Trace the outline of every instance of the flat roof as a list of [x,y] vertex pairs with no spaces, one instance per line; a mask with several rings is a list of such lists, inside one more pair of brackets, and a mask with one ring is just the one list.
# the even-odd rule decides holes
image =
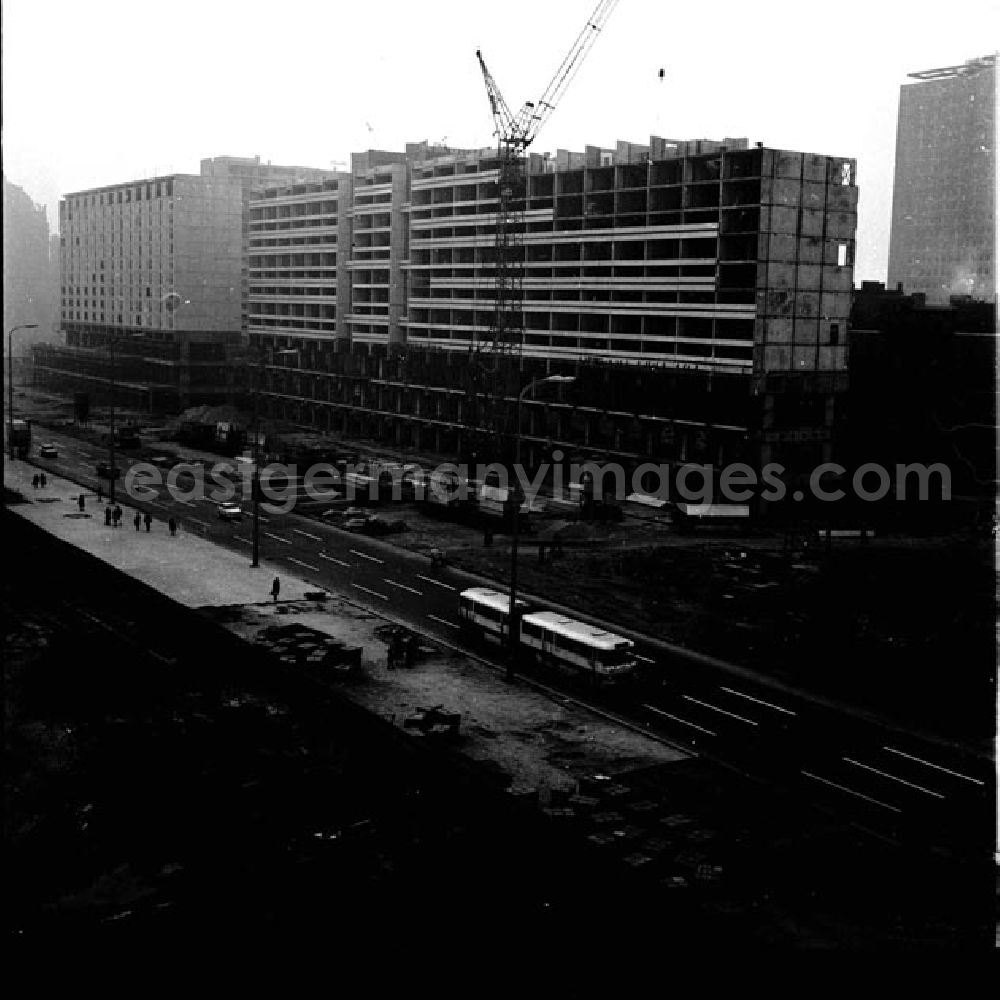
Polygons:
[[535,624],[567,637],[585,640],[604,649],[616,649],[624,645],[631,647],[635,643],[625,637],[586,623],[575,620],[556,612],[543,611],[524,616],[522,622]]
[[[510,595],[488,588],[470,588],[460,593],[460,598],[466,598],[509,614],[510,606]],[[528,602],[518,599],[515,606],[526,608],[530,606]]]

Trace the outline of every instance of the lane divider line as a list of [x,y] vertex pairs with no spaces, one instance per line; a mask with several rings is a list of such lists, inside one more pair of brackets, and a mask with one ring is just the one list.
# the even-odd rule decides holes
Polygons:
[[733,713],[707,702],[700,700],[689,695],[682,695],[683,698],[705,708],[754,726],[760,725],[757,721],[743,717],[735,713]]
[[883,749],[887,751],[951,775],[958,778],[966,780],[981,786],[985,785],[984,781],[969,776],[904,752],[884,745]]
[[289,545],[293,544],[290,541],[282,537],[273,534],[268,532],[264,532],[265,536]]
[[380,564],[384,564],[384,561],[375,557],[359,551],[351,549],[350,552],[360,557],[373,562]]
[[319,567],[314,566],[298,559],[294,557],[289,556],[285,558],[291,562],[310,570],[314,572],[319,572]]
[[721,690],[725,691],[733,695],[744,698],[761,705],[792,716],[798,714],[793,711],[741,692],[723,685],[720,685]]
[[406,585],[399,583],[388,578],[383,578],[386,583],[397,588],[408,591],[418,596],[423,596],[422,592]]
[[892,805],[873,798],[820,776],[804,770],[799,771],[806,776],[835,788],[848,794],[880,806],[896,813],[902,813],[901,809]]
[[943,800],[945,797],[943,794],[916,784],[889,773],[877,769],[873,767],[847,757],[842,757],[844,761],[857,767],[867,770],[901,784],[914,789]]
[[351,564],[322,552],[317,553],[319,558],[335,563],[343,567],[350,567]]
[[710,730],[651,705],[645,703],[641,706],[650,711],[663,716],[711,736],[717,736],[718,734]]
[[446,626],[455,630],[460,630],[460,626],[434,615],[428,614],[427,617],[428,618]]
[[322,540],[320,537],[300,529],[296,529],[292,528],[294,534],[295,533],[311,539],[317,542],[321,542]]
[[414,574],[420,579],[437,586],[452,591],[458,590],[455,587],[429,577],[419,574]]
[[376,591],[370,589],[360,584],[352,583],[351,586],[375,597],[388,601],[389,597]]

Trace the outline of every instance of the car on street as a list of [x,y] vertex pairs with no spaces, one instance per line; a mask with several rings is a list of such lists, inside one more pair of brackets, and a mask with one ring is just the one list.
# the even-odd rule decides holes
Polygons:
[[217,515],[220,520],[239,521],[242,517],[242,510],[239,504],[229,502],[221,503],[217,506]]
[[97,463],[96,470],[98,477],[108,479],[112,478],[117,479],[121,477],[121,469],[116,465],[113,469],[105,462]]
[[40,446],[39,453],[40,457],[52,459],[57,458],[58,452],[55,444],[51,443],[47,443]]

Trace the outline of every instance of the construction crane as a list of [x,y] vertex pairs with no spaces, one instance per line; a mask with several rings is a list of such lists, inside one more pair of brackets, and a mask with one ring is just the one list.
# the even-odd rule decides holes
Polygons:
[[488,340],[477,344],[470,368],[472,381],[468,422],[487,435],[497,435],[502,441],[507,435],[507,409],[503,397],[517,394],[516,380],[520,374],[523,338],[523,226],[521,215],[525,202],[524,155],[558,105],[619,0],[600,0],[540,98],[536,102],[526,101],[516,116],[512,113],[483,58],[481,49],[476,52],[483,75],[493,117],[498,148],[497,210],[495,240],[495,309]]

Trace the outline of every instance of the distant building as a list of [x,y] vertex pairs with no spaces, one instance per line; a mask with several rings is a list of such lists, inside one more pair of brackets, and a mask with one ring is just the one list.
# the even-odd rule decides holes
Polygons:
[[902,85],[900,93],[888,276],[890,287],[901,283],[906,293],[922,292],[931,304],[947,304],[951,295],[962,294],[985,300],[995,298],[996,73],[995,58],[992,54],[960,65],[909,74],[916,82]]
[[60,203],[61,287],[61,323],[67,346],[35,352],[35,373],[39,383],[64,392],[91,392],[105,401],[110,395],[112,341],[115,349],[115,394],[118,401],[153,412],[174,412],[196,405],[224,402],[247,381],[234,361],[240,356],[247,304],[247,224],[250,193],[258,182],[290,180],[307,173],[326,177],[328,171],[260,164],[259,159],[220,157],[201,161],[201,174],[151,178],[68,194]]
[[45,207],[34,203],[24,190],[3,177],[3,260],[4,278],[3,313],[4,333],[24,324],[37,324],[37,330],[21,330],[13,338],[14,356],[23,356],[31,343],[56,340],[59,316],[59,280],[58,257],[52,255],[52,242]]

